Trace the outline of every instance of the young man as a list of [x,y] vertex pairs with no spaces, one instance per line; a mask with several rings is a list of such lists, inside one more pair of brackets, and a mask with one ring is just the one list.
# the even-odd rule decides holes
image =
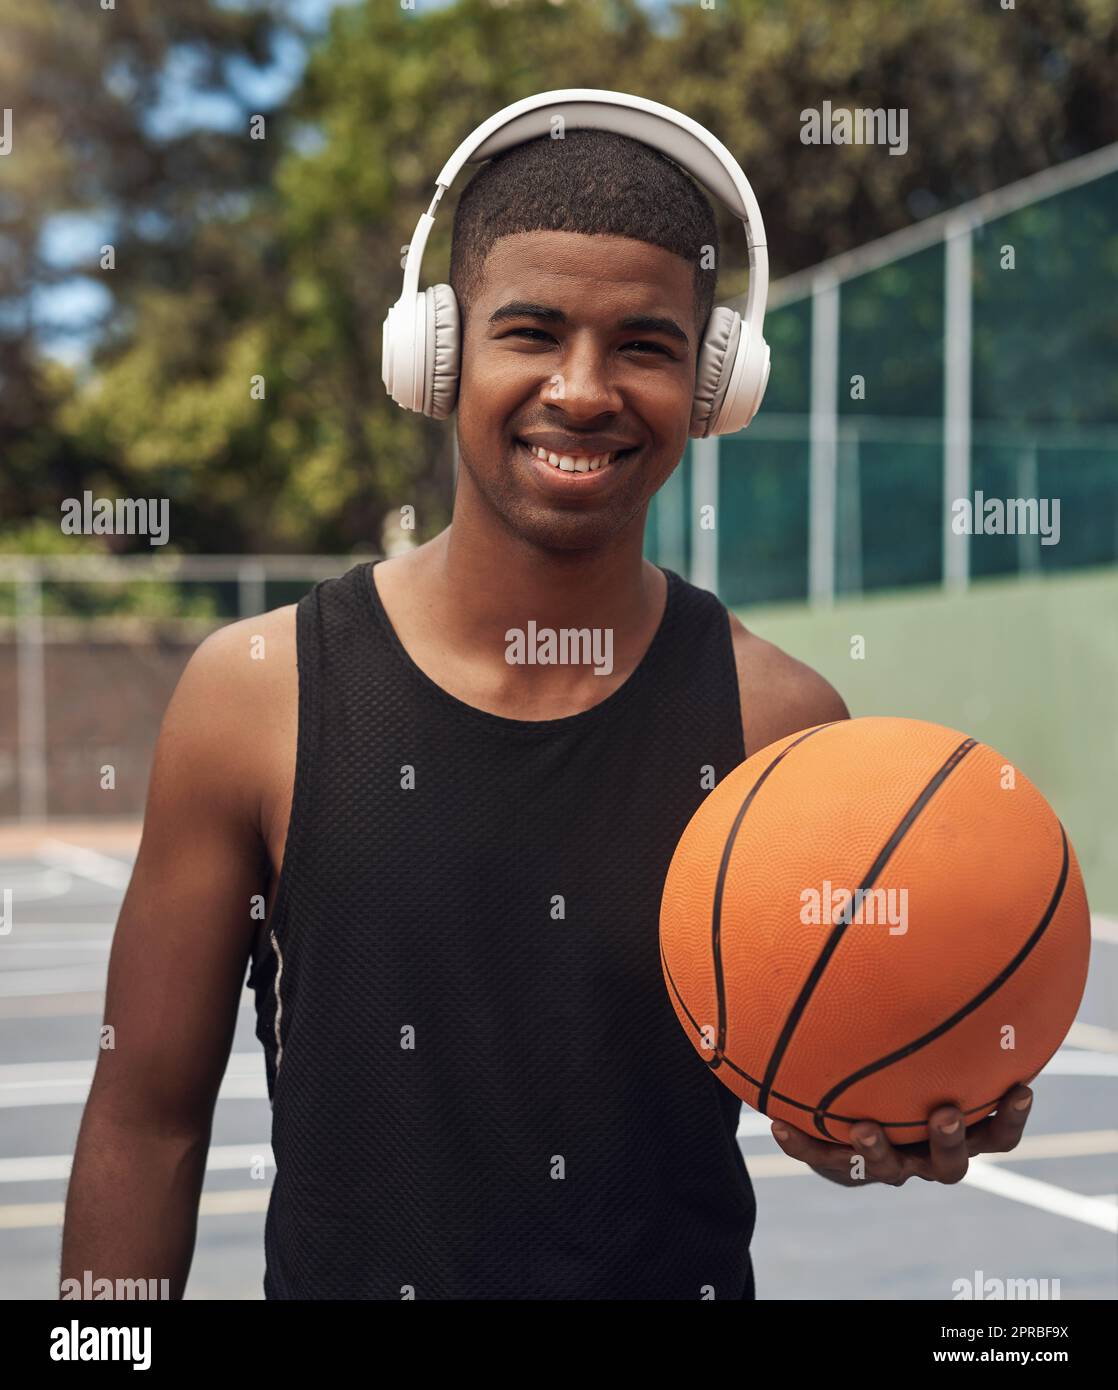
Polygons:
[[[577,130],[513,147],[485,166],[463,193],[455,218],[451,278],[463,315],[457,428],[461,462],[451,526],[418,549],[318,586],[301,604],[220,630],[198,649],[175,692],[159,739],[141,847],[114,940],[106,1008],[118,1047],[102,1053],[84,1118],[68,1203],[62,1274],[166,1277],[180,1297],[187,1277],[212,1115],[249,952],[269,1081],[277,1171],[266,1228],[268,1298],[751,1298],[754,1198],[735,1134],[741,1104],[698,1057],[677,1023],[663,983],[656,940],[660,891],[674,845],[704,795],[703,768],[724,774],[770,741],[848,712],[824,679],[745,629],[715,598],[641,558],[647,504],[679,463],[688,436],[698,348],[715,289],[699,251],[718,242],[708,201],[664,154],[611,132]],[[1024,1115],[1008,1106],[968,1135],[954,1109],[935,1114],[931,1149],[898,1151],[872,1123],[857,1131],[870,1181],[959,1180],[971,1151],[1013,1147]],[[597,662],[551,665],[509,659],[531,632],[575,628],[601,633]],[[851,1149],[788,1133],[783,1149],[849,1186]]]

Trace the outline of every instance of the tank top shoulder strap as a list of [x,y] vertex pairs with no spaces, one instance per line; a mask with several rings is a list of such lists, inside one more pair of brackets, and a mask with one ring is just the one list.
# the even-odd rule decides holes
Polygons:
[[684,709],[710,716],[722,727],[730,727],[732,742],[735,730],[741,744],[739,762],[745,759],[741,705],[729,612],[716,595],[685,580],[673,571],[663,570],[670,584],[668,626],[656,653],[655,685],[658,700],[681,701]]

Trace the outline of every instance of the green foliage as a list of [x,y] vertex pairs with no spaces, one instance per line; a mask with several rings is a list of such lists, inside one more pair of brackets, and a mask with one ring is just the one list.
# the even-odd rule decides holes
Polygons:
[[[0,26],[12,37],[0,67],[16,116],[16,146],[0,164],[0,450],[0,527],[56,515],[60,498],[80,493],[170,498],[172,545],[185,551],[344,550],[380,542],[383,521],[405,503],[415,506],[422,538],[444,526],[451,506],[450,429],[397,410],[380,384],[380,323],[399,291],[402,253],[444,161],[468,131],[500,106],[532,92],[573,85],[622,89],[676,105],[712,129],[741,160],[762,203],[774,274],[788,272],[1118,137],[1113,55],[1118,47],[1118,11],[1110,0],[1058,0],[1008,11],[972,0],[845,0],[721,0],[712,8],[678,3],[664,26],[633,0],[467,0],[432,10],[381,0],[336,9],[289,103],[266,116],[265,140],[249,139],[250,106],[230,58],[259,62],[286,21],[278,2],[249,10],[210,0],[185,0],[155,9],[118,0],[117,10],[0,0]],[[82,268],[113,296],[88,373],[44,360],[31,327],[31,298],[56,275],[37,252],[43,222],[64,209],[107,210],[115,220],[116,270],[100,269],[100,235],[89,245]],[[800,111],[828,99],[836,105],[904,107],[910,111],[910,151],[904,159],[867,145],[828,151],[800,143]],[[163,69],[190,44],[205,88],[231,98],[240,114],[230,131],[190,130],[166,140],[151,131]],[[723,296],[741,292],[746,274],[743,241],[724,217]],[[446,277],[452,208],[437,221],[425,262],[426,284]]]

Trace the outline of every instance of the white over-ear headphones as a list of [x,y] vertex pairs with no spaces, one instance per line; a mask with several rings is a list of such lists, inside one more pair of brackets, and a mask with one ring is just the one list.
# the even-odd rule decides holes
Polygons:
[[662,104],[623,93],[596,89],[565,89],[538,94],[505,107],[477,128],[457,149],[438,175],[436,192],[427,212],[421,216],[406,255],[402,294],[384,322],[382,375],[388,393],[401,406],[441,420],[452,411],[457,397],[460,351],[460,315],[453,290],[445,283],[418,291],[421,261],[438,204],[464,164],[486,160],[511,147],[552,132],[554,118],[560,117],[564,128],[592,127],[628,136],[664,152],[744,223],[750,271],[745,317],[722,305],[712,309],[699,351],[690,432],[695,437],[732,433],[749,425],[760,405],[769,376],[770,352],[762,333],[768,289],[768,258],[761,212],[745,175],[725,146],[694,120]]

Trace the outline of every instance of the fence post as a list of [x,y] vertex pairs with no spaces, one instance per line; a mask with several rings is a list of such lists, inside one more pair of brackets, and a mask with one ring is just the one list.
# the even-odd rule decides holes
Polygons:
[[846,419],[839,432],[837,463],[836,526],[836,584],[839,592],[860,594],[863,589],[863,547],[860,484],[860,433],[858,420]]
[[[1036,499],[1039,507],[1039,476],[1037,447],[1034,442],[1023,445],[1017,459],[1017,496],[1026,499]],[[1041,568],[1041,542],[1039,533],[1031,533],[1026,529],[1017,535],[1018,571],[1023,575],[1038,573]]]
[[263,565],[257,560],[250,560],[239,564],[237,571],[238,595],[238,615],[242,619],[259,615],[265,611],[266,603],[266,573]]
[[657,562],[662,566],[682,575],[686,569],[686,552],[688,507],[684,479],[685,454],[683,459],[656,496],[655,505]]
[[41,572],[36,561],[30,558],[21,566],[17,586],[17,663],[19,814],[22,821],[45,820],[47,812],[46,721]]
[[828,604],[833,601],[835,590],[835,545],[838,394],[840,337],[839,324],[839,285],[829,275],[815,277],[812,287],[812,329],[810,403],[808,590],[812,603]]
[[971,498],[972,256],[973,214],[961,214],[945,223],[944,241],[945,253],[944,393],[943,531],[942,567],[944,587],[963,590],[969,584],[970,536],[954,532],[952,505],[955,500]]
[[[692,535],[690,583],[717,595],[718,589],[718,539],[721,519],[718,513],[719,497],[719,437],[711,436],[692,440],[692,482],[691,517]],[[702,526],[702,509],[711,506],[714,525],[708,528]]]

